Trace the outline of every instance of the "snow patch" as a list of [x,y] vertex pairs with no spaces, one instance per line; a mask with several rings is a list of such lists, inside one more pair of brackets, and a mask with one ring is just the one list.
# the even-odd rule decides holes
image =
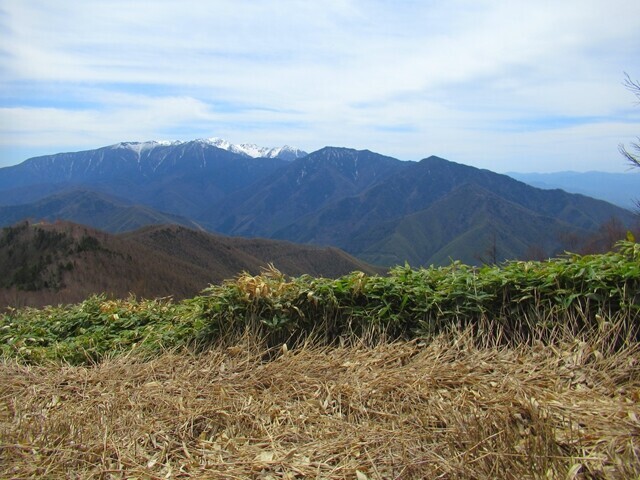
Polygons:
[[262,147],[255,144],[250,144],[246,143],[240,144],[233,144],[223,139],[216,137],[200,140],[209,144],[228,151],[253,158],[276,158],[286,155],[292,158],[299,158],[306,155],[306,152],[286,145],[281,147]]
[[[291,160],[305,156],[306,152],[288,145],[273,148],[269,147],[263,147],[253,144],[233,144],[223,139],[216,137],[194,140],[193,142],[214,146],[234,153],[253,158],[283,158]],[[162,140],[158,141],[137,142],[122,142],[108,147],[114,149],[127,149],[135,152],[139,159],[143,151],[151,150],[158,147],[174,146],[191,143],[177,140],[173,141]]]
[[177,141],[173,141],[162,140],[158,141],[134,142],[121,142],[113,145],[109,148],[116,149],[127,149],[133,151],[137,154],[138,158],[140,158],[142,152],[163,146],[170,146],[179,145],[185,142]]

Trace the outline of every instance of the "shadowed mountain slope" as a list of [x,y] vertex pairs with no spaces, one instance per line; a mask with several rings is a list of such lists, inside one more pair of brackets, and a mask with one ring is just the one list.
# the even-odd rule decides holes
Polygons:
[[20,205],[0,206],[0,226],[8,226],[25,219],[53,221],[63,220],[85,225],[112,233],[117,233],[134,230],[147,225],[158,224],[177,224],[197,229],[201,229],[198,224],[186,218],[175,215],[163,213],[141,205],[132,205],[122,199],[118,199],[105,194],[84,190],[75,190],[56,194],[26,205]]
[[245,187],[290,162],[277,158],[252,158],[224,150],[202,141],[193,141],[174,145],[156,144],[152,141],[142,145],[125,143],[82,152],[64,153],[33,158],[15,166],[0,169],[0,205],[13,205],[32,202],[57,192],[80,188],[103,192],[137,204],[143,204],[158,210],[192,218],[196,217],[211,204],[220,201],[232,192]]
[[232,195],[209,213],[203,220],[213,226],[215,230],[236,235],[271,237],[278,230],[294,223],[303,216],[316,212],[328,205],[349,196],[356,195],[370,187],[385,181],[392,174],[407,167],[407,163],[367,151],[359,151],[345,148],[327,147],[293,162],[247,188]]
[[[500,260],[508,258],[523,258],[527,250],[534,247],[542,249],[550,255],[561,251],[568,246],[562,242],[562,237],[569,233],[582,237],[592,234],[613,216],[626,225],[633,225],[636,220],[631,212],[599,200],[558,190],[541,190],[499,174],[450,162],[436,157],[431,157],[418,162],[408,162],[405,168],[359,194],[335,201],[275,232],[272,236],[299,242],[334,245],[370,262],[387,265],[409,261],[416,265],[449,263],[451,257],[479,264],[478,253],[487,249],[487,237],[497,238]],[[483,234],[469,235],[483,223]]]

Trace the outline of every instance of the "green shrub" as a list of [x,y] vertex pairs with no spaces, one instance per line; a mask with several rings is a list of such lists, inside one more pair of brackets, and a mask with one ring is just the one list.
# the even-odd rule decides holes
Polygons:
[[[163,349],[184,346],[203,348],[218,342],[233,342],[247,332],[271,345],[300,341],[310,336],[325,343],[332,343],[344,338],[403,338],[428,337],[451,328],[471,327],[486,335],[519,340],[550,337],[561,322],[570,322],[573,329],[599,328],[602,319],[624,314],[627,336],[637,334],[637,320],[640,315],[640,244],[622,241],[612,253],[580,256],[572,254],[542,262],[515,261],[496,266],[473,267],[455,262],[446,267],[413,269],[405,265],[392,269],[387,276],[368,276],[358,271],[334,280],[304,275],[296,278],[287,278],[271,266],[259,276],[244,274],[222,284],[210,287],[194,298],[175,304],[169,300],[108,300],[103,296],[94,296],[77,305],[15,310],[0,316],[0,346],[3,355],[19,357],[27,361],[61,360],[73,363],[92,361],[135,349],[152,355]],[[486,330],[488,324],[496,331]]]

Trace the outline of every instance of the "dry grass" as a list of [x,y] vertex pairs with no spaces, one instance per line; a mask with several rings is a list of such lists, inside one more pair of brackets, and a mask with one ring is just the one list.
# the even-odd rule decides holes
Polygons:
[[146,363],[130,355],[88,367],[20,365],[7,359],[0,366],[0,478],[352,478],[446,478],[450,479],[527,478],[637,478],[640,474],[640,368],[636,347],[607,353],[597,342],[565,341],[552,346],[480,347],[465,333],[422,344],[416,342],[334,348],[308,346],[289,351],[282,349],[269,355],[254,346],[243,344],[202,354],[168,353]]

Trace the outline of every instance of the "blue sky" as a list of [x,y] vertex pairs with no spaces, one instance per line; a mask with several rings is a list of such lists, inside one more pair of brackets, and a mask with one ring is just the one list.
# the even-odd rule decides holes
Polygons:
[[123,141],[184,140],[217,136],[235,143],[254,143],[265,146],[291,145],[312,151],[327,145],[365,148],[401,159],[418,160],[433,154],[462,163],[498,171],[627,171],[627,166],[617,150],[618,144],[634,141],[640,134],[640,106],[622,84],[625,72],[640,80],[640,2],[636,0],[490,1],[428,1],[325,0],[321,2],[254,0],[125,0],[0,0],[0,166],[10,165],[39,154],[90,149]]

